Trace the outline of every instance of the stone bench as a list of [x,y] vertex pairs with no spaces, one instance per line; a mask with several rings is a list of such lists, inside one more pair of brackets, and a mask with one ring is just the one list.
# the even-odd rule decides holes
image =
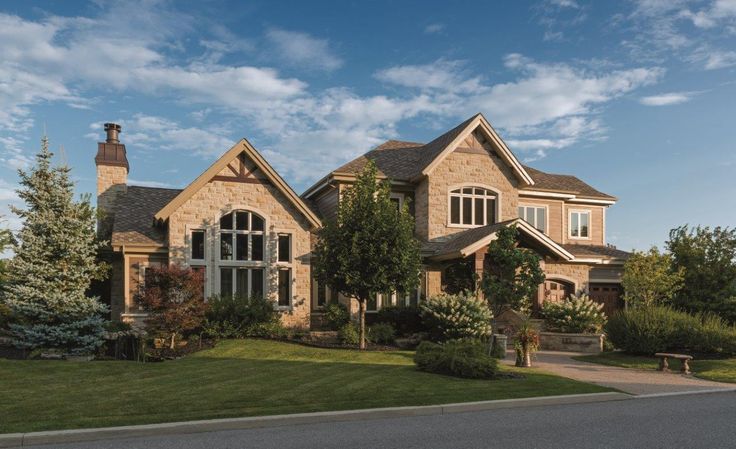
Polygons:
[[693,359],[693,357],[688,355],[681,354],[667,353],[656,353],[655,357],[659,358],[659,362],[658,371],[669,372],[668,358],[676,359],[681,361],[681,368],[680,372],[687,375],[691,374],[689,367],[689,361]]

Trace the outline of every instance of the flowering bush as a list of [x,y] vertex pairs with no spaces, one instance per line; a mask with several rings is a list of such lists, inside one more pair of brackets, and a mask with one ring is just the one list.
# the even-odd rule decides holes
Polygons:
[[422,320],[429,333],[430,338],[434,341],[445,341],[455,339],[488,337],[491,333],[491,321],[493,317],[492,312],[485,301],[473,296],[441,294],[430,298],[426,301],[421,303]]
[[575,333],[600,332],[607,321],[606,315],[602,311],[603,305],[591,300],[588,295],[582,293],[578,295],[572,295],[567,299],[561,302],[544,302],[542,309],[542,313],[545,318],[547,326],[549,330],[567,333]]

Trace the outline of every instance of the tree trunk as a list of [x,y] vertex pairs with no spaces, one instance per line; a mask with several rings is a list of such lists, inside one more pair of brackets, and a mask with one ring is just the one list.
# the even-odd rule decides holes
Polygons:
[[170,345],[170,349],[173,350],[175,349],[175,339],[176,333],[172,333],[171,338]]
[[365,304],[366,304],[365,300],[361,300],[363,301],[359,301],[359,350],[365,350],[367,345],[366,346],[365,323],[365,314],[366,310]]

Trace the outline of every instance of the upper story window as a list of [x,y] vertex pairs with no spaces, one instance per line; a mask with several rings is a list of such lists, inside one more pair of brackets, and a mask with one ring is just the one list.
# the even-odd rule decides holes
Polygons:
[[451,191],[449,195],[450,207],[450,212],[449,221],[450,225],[471,227],[492,224],[496,222],[496,193],[483,188],[473,187],[463,187]]
[[590,238],[590,211],[571,211],[569,217],[569,238],[578,238],[585,239]]
[[197,230],[192,230],[191,233],[191,257],[190,257],[192,261],[204,261],[205,257],[205,231],[199,229]]
[[264,253],[264,220],[259,216],[253,213],[246,211],[234,211],[220,218],[220,261],[263,261]]
[[542,206],[518,206],[519,217],[527,222],[543,233],[546,233],[546,207]]

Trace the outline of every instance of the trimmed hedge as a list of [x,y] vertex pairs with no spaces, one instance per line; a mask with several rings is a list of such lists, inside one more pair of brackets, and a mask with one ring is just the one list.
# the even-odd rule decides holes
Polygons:
[[681,352],[717,356],[736,356],[736,329],[717,316],[710,314],[693,315],[665,306],[655,306],[646,308],[628,308],[611,317],[605,328],[608,339],[619,349],[635,354],[651,355],[657,352]]
[[393,326],[398,336],[409,336],[418,333],[426,332],[426,329],[422,322],[420,307],[414,306],[405,307],[393,306],[383,308],[377,312],[374,323],[387,323]]
[[449,375],[462,378],[485,379],[493,379],[498,373],[498,364],[497,360],[488,355],[486,345],[476,340],[454,340],[440,344],[424,341],[417,348],[414,359],[416,365],[419,370],[439,374]]

